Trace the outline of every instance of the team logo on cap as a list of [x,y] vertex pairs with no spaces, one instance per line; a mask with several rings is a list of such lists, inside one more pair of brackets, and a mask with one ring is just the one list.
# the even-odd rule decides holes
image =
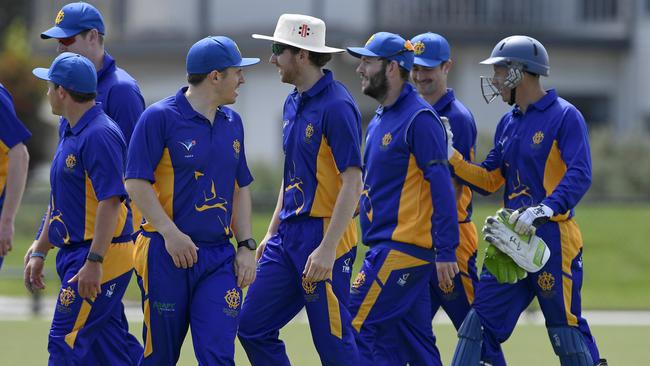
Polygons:
[[302,37],[304,38],[310,35],[310,29],[308,25],[306,24],[302,24],[298,29],[298,34]]
[[413,46],[414,51],[413,49],[415,55],[421,55],[425,50],[425,44],[421,41],[417,41]]
[[373,34],[373,36],[372,34],[366,42],[364,47],[366,47],[371,43],[375,36],[375,34]]
[[538,144],[539,144],[543,141],[544,137],[544,133],[541,131],[539,131],[535,133],[532,139],[533,143],[537,145]]
[[64,18],[64,12],[65,11],[61,10],[57,13],[55,20],[55,25],[58,25]]
[[66,158],[65,162],[68,169],[72,169],[75,167],[76,163],[76,158],[73,154],[69,154]]

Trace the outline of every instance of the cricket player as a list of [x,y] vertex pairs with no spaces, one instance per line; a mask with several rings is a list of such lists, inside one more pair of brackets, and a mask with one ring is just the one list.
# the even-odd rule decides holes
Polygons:
[[[243,68],[260,62],[258,58],[242,58],[237,45],[228,37],[214,36],[197,41],[189,50],[186,63],[188,86],[181,88],[177,93],[154,104],[145,110],[136,126],[129,149],[126,176],[126,187],[131,197],[142,210],[146,219],[136,243],[135,265],[142,294],[144,317],[144,358],[141,365],[175,365],[179,358],[182,344],[190,324],[196,358],[200,365],[234,365],[234,342],[239,321],[243,287],[248,286],[255,278],[255,242],[251,237],[251,200],[249,186],[253,180],[246,162],[243,125],[240,116],[225,105],[235,103],[239,86],[244,83]],[[234,234],[238,242],[237,252],[229,241]]]
[[34,75],[48,82],[48,98],[53,114],[63,116],[65,123],[52,163],[50,174],[51,199],[43,230],[32,248],[24,277],[26,287],[30,290],[45,288],[42,277],[44,260],[52,245],[59,248],[56,260],[56,270],[62,282],[49,335],[48,347],[50,365],[84,365],[93,364],[136,365],[129,354],[128,335],[116,313],[132,274],[134,246],[131,237],[131,216],[125,201],[127,197],[123,181],[126,150],[126,145],[121,131],[96,102],[97,76],[93,63],[81,55],[65,52],[56,57],[49,69],[39,68],[33,70]]
[[[106,31],[102,15],[97,9],[88,3],[80,2],[75,2],[66,5],[57,13],[53,27],[40,34],[42,39],[57,39],[57,52],[71,52],[81,54],[92,61],[97,71],[97,95],[96,99],[108,116],[116,122],[123,134],[128,147],[134,127],[145,107],[144,100],[135,79],[124,70],[118,67],[113,57],[105,50],[104,41]],[[134,232],[139,231],[143,216],[137,208],[131,207],[133,216]],[[65,130],[65,125],[60,125],[60,131]]]
[[360,145],[361,133],[361,117],[355,101],[343,84],[335,80],[332,72],[323,68],[334,54],[345,50],[325,46],[326,26],[321,19],[299,14],[282,14],[279,19],[273,36],[252,35],[253,37],[273,41],[270,62],[276,66],[282,81],[295,87],[285,100],[283,112],[284,175],[276,207],[267,232],[258,249],[257,279],[248,292],[242,310],[242,318],[238,336],[252,365],[290,365],[283,342],[278,338],[280,330],[305,306],[314,344],[323,365],[358,365],[358,354],[351,326],[351,318],[347,309],[350,287],[351,270],[356,254],[357,230],[353,220],[362,186]]
[[29,162],[29,154],[24,142],[32,135],[17,117],[13,104],[13,99],[7,90],[0,83],[0,269],[4,258],[12,248],[14,235],[14,224],[17,211],[24,192]]
[[450,161],[458,178],[482,191],[491,193],[504,186],[504,208],[516,210],[509,219],[516,232],[523,235],[534,234],[544,240],[550,250],[550,258],[542,269],[513,284],[500,284],[495,274],[483,268],[473,307],[459,330],[459,341],[452,365],[477,365],[480,360],[489,365],[506,365],[500,346],[511,334],[522,311],[536,298],[545,317],[549,338],[562,366],[581,366],[606,365],[606,361],[600,359],[597,347],[586,320],[581,316],[581,290],[583,278],[582,239],[579,228],[573,218],[574,208],[591,185],[591,160],[587,129],[583,116],[573,105],[558,96],[556,90],[543,90],[539,77],[549,75],[549,58],[546,50],[540,42],[528,36],[510,36],[498,42],[489,58],[480,63],[494,67],[494,76],[490,78],[482,77],[482,89],[485,100],[489,102],[499,97],[514,108],[503,116],[497,126],[492,149],[483,163],[477,165],[467,161],[460,153],[451,151]]
[[[362,267],[353,286],[350,303],[356,340],[360,355],[360,365],[394,365],[407,361],[411,364],[426,365],[442,365],[431,326],[431,297],[427,287],[435,271],[441,288],[450,288],[459,270],[456,261],[456,249],[459,241],[457,209],[450,173],[446,162],[447,146],[445,131],[439,116],[428,102],[422,99],[408,79],[414,60],[414,49],[411,43],[395,33],[380,32],[371,36],[363,47],[349,47],[348,52],[361,60],[356,70],[360,74],[362,92],[380,103],[368,127],[364,155],[364,189],[362,194],[360,218],[363,240],[369,247]],[[385,332],[396,332],[395,340],[399,353],[383,354],[377,350]],[[401,354],[407,355],[408,360],[401,359]]]

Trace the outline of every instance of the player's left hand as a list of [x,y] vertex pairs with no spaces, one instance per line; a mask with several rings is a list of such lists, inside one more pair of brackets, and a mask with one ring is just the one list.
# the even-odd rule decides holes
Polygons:
[[459,272],[459,268],[456,262],[436,262],[436,267],[438,280],[440,285],[447,287],[452,285],[455,277]]
[[78,282],[78,292],[82,298],[93,299],[98,295],[101,294],[101,281],[103,272],[101,263],[89,261],[86,261],[78,273],[73,276],[68,282],[69,283]]
[[447,140],[447,156],[448,160],[452,158],[456,151],[453,146],[453,137],[454,137],[449,121],[447,117],[441,116],[441,120],[445,129]]
[[237,287],[244,288],[248,286],[255,280],[256,276],[256,268],[255,251],[245,247],[238,248],[234,264],[235,271],[237,279]]
[[9,251],[11,251],[14,234],[14,225],[12,222],[8,222],[0,222],[0,257],[3,257],[8,254]]
[[544,204],[539,204],[541,205],[525,208],[521,208],[512,213],[508,221],[512,226],[514,223],[514,231],[521,235],[531,235],[535,233],[536,229],[547,222],[554,214],[553,210]]
[[336,247],[327,247],[321,243],[310,255],[307,260],[303,274],[306,281],[313,282],[319,282],[330,278],[336,257]]

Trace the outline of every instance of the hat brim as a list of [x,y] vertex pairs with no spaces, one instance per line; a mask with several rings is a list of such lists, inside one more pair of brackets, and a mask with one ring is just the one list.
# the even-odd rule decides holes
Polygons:
[[436,67],[445,61],[441,60],[436,60],[417,57],[418,56],[414,57],[414,65],[415,65],[432,68]]
[[32,72],[34,76],[35,76],[40,79],[48,81],[52,80],[48,77],[49,69],[45,68],[34,68]]
[[258,58],[242,58],[241,62],[237,65],[233,65],[236,67],[245,67],[254,65],[260,62],[260,59]]
[[343,49],[335,48],[326,46],[320,47],[315,47],[307,45],[299,44],[298,43],[276,37],[257,34],[252,34],[252,38],[264,40],[268,40],[284,44],[314,52],[321,53],[342,53],[346,51]]
[[493,65],[502,63],[507,62],[507,59],[504,57],[490,57],[480,62],[480,64],[487,65]]
[[361,47],[347,47],[347,51],[353,56],[357,58],[360,58],[364,56],[367,57],[381,57],[381,56],[365,48]]
[[48,39],[53,38],[58,39],[71,37],[82,32],[78,29],[61,28],[61,27],[56,26],[47,30],[40,35],[41,39]]

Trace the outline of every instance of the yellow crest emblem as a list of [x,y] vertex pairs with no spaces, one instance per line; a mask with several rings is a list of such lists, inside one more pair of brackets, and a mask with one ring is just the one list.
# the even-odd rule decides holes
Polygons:
[[360,271],[357,275],[352,285],[352,288],[358,289],[360,287],[365,283],[366,279],[366,274],[362,271]]
[[392,136],[390,132],[389,132],[385,134],[382,139],[382,146],[384,147],[388,146],[391,142],[392,140]]
[[72,169],[76,164],[76,158],[73,154],[69,154],[66,158],[66,164],[67,168]]
[[421,41],[417,41],[413,46],[414,50],[413,50],[415,55],[421,55],[425,50],[425,44]]
[[308,140],[309,139],[313,136],[314,132],[314,128],[312,124],[310,123],[309,123],[306,128],[305,131],[305,136]]
[[373,34],[373,36],[372,34],[366,42],[364,46],[365,47],[366,47],[371,43],[375,36],[375,34]]
[[553,275],[547,272],[543,272],[538,278],[537,282],[540,288],[545,291],[551,291],[553,288],[555,283],[555,279]]
[[317,287],[317,285],[315,282],[307,281],[304,276],[302,279],[302,286],[304,290],[307,295],[314,294],[315,291]]
[[544,133],[541,131],[539,131],[535,133],[532,139],[532,140],[534,144],[539,144],[543,141],[544,137]]
[[224,298],[229,308],[233,309],[237,309],[239,306],[241,302],[241,296],[239,292],[236,288],[227,291]]
[[60,10],[57,14],[55,20],[55,25],[58,25],[64,18],[64,14],[63,10]]
[[237,156],[240,152],[241,148],[241,144],[239,140],[237,139],[236,138],[233,142],[233,149],[236,155],[237,153]]
[[67,307],[71,305],[74,301],[76,297],[74,290],[69,286],[65,289],[62,289],[59,297],[59,301],[62,305]]
[[438,285],[442,292],[447,295],[453,292],[454,290],[454,284],[453,282],[449,284],[438,283],[440,284]]
[[409,51],[415,51],[413,44],[409,41],[411,40],[406,40],[404,44],[404,48]]

